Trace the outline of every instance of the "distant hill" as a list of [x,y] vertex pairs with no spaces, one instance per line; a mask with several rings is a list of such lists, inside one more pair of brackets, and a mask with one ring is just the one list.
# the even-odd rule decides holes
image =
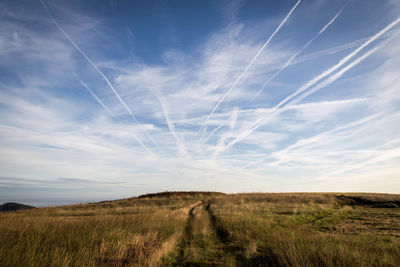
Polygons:
[[198,197],[209,195],[214,195],[212,196],[220,195],[224,195],[226,194],[221,192],[205,191],[164,191],[166,192],[151,193],[138,196],[138,198],[149,198],[168,197],[174,197],[178,196],[183,197],[191,197],[200,196]]
[[9,211],[26,210],[31,209],[35,208],[35,207],[18,203],[10,202],[9,203],[5,203],[2,205],[0,205],[0,211]]

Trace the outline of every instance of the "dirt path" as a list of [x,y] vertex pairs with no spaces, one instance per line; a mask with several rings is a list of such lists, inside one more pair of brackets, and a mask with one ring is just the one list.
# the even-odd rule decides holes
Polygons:
[[252,255],[250,258],[246,257],[246,250],[241,243],[230,236],[228,231],[224,227],[220,220],[216,217],[210,203],[200,201],[188,207],[188,213],[187,221],[182,234],[175,251],[175,256],[168,265],[177,266],[279,266],[270,251],[265,251]]
[[219,240],[223,245],[224,243],[224,252],[229,255],[233,258],[235,259],[235,265],[247,266],[249,265],[245,265],[245,260],[244,253],[243,249],[239,246],[234,244],[233,240],[230,237],[228,231],[224,228],[222,224],[218,219],[213,212],[211,208],[211,204],[209,202],[206,206],[205,204],[205,210],[206,210],[209,217],[210,223]]
[[228,264],[229,259],[226,259],[224,251],[224,244],[220,242],[210,222],[208,212],[206,211],[204,202],[200,202],[191,206],[188,212],[187,222],[177,246],[176,249],[175,257],[170,265],[177,266],[233,266],[234,260],[230,262],[233,264]]
[[193,227],[194,213],[195,209],[199,207],[202,203],[202,201],[199,201],[190,206],[190,208],[188,212],[188,218],[181,238],[178,244],[178,256],[176,260],[176,265],[182,266],[185,265],[185,248],[189,247],[191,244],[193,237]]
[[224,228],[220,222],[219,222],[211,209],[211,204],[209,203],[208,202],[206,206],[205,204],[205,210],[206,210],[209,217],[209,219],[213,228],[213,229],[218,237],[219,240],[226,245],[228,245],[230,241],[229,234]]
[[251,256],[253,257],[248,258],[245,256],[246,252],[244,247],[242,246],[231,237],[230,238],[229,232],[225,229],[223,225],[214,214],[210,203],[204,206],[206,211],[207,211],[211,225],[217,236],[220,242],[224,244],[224,249],[225,255],[229,255],[235,259],[235,266],[280,266],[273,255],[272,251],[264,251],[263,255],[258,254]]

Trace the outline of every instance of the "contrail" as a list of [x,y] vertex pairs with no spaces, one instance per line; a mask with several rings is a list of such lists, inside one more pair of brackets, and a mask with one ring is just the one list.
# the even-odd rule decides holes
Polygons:
[[[296,98],[284,107],[290,106],[300,101],[309,95],[327,86],[335,81],[339,78],[346,72],[358,64],[377,51],[381,47],[375,47],[354,61],[337,73],[336,73],[327,79],[303,94]],[[249,129],[241,133],[241,135],[233,140],[226,146],[223,148],[227,149],[233,146],[233,145],[247,137],[248,135],[258,128],[263,124],[265,119],[266,119],[272,115],[276,115],[280,114],[283,110],[276,106],[272,109],[272,112],[261,118]]]
[[319,75],[315,77],[311,80],[307,82],[293,93],[280,102],[276,107],[277,108],[278,108],[286,103],[293,98],[299,94],[303,92],[321,80],[330,74],[335,71],[350,60],[355,56],[363,49],[382,35],[395,26],[400,22],[400,17],[394,21],[383,29],[370,38],[355,50],[351,53],[340,60],[338,63]]
[[[311,59],[326,55],[337,53],[342,51],[347,50],[360,45],[367,40],[373,36],[369,36],[369,37],[364,38],[350,42],[337,46],[333,47],[320,51],[302,56],[295,60],[289,65],[294,65],[300,63],[304,61],[311,60]],[[392,35],[397,34],[400,30],[391,30],[393,31],[388,31],[388,32],[379,37],[379,39],[391,37]]]
[[358,126],[375,119],[383,117],[386,113],[381,112],[381,113],[376,114],[365,117],[356,121],[351,122],[346,124],[318,134],[308,138],[299,140],[295,143],[288,146],[278,151],[276,151],[265,157],[261,159],[246,165],[242,168],[248,168],[252,166],[256,165],[270,158],[272,158],[276,155],[282,154],[283,153],[287,153],[294,149],[307,145],[316,141],[322,136],[326,136],[332,134],[351,128]]
[[239,112],[237,107],[235,107],[232,112],[231,119],[229,123],[229,126],[232,130],[235,126],[237,121],[238,116],[238,112]]
[[103,109],[113,117],[115,116],[113,112],[108,108],[107,107],[103,102],[93,91],[84,81],[79,78],[79,77],[75,72],[71,71],[71,72],[75,77],[81,84],[84,88],[85,87],[90,94],[103,108]]
[[[301,93],[305,91],[328,75],[336,70],[360,52],[364,48],[384,34],[389,30],[400,22],[400,17],[390,24],[370,38],[359,47],[351,53],[342,59],[338,63],[327,70],[306,83],[271,109],[270,113],[263,117],[258,119],[250,128],[242,132],[233,140],[226,146],[225,145],[225,150],[231,147],[238,142],[245,138],[251,133],[262,125],[265,119],[269,118],[272,114],[276,115],[283,111],[278,111],[280,108],[282,106],[288,102]],[[349,70],[352,67],[359,63],[374,52],[377,50],[373,49],[355,61],[347,67],[345,71]],[[320,89],[324,86],[317,86],[311,90]],[[345,72],[339,72],[338,76],[334,76],[338,78]],[[331,84],[328,81],[325,86]],[[304,97],[300,98],[303,99]],[[221,151],[217,152],[220,153]]]
[[[115,115],[112,111],[108,109],[98,96],[94,93],[86,83],[82,80],[72,71],[70,72],[78,79],[82,86],[84,86],[89,92],[92,96],[112,117],[115,117]],[[134,134],[133,133],[133,137],[137,140],[138,143],[144,147],[147,152],[154,156],[154,154],[149,150],[145,148],[147,148],[138,137]]]
[[177,151],[180,156],[182,156],[186,154],[186,149],[184,145],[176,133],[175,127],[173,123],[170,120],[168,115],[169,111],[168,105],[166,101],[163,96],[159,93],[155,92],[154,95],[159,101],[161,105],[162,111],[166,120],[168,127],[170,131],[176,142],[177,147]]
[[[149,138],[155,147],[157,148],[157,146],[152,138],[136,118],[131,110],[127,105],[122,99],[113,86],[106,76],[104,74],[97,66],[79,47],[57,22],[52,14],[43,1],[44,0],[40,0],[41,3],[46,12],[53,22],[62,33],[70,42],[75,48],[92,66],[101,76],[112,90],[114,94],[130,115],[133,120]],[[136,138],[137,141],[142,145],[144,149],[154,156],[154,155],[151,151],[144,143],[140,141]]]
[[227,122],[225,122],[221,124],[210,132],[210,133],[202,143],[206,143],[214,133],[224,126],[226,123]]
[[276,72],[266,81],[253,98],[250,102],[252,102],[258,95],[262,93],[262,92],[271,81],[292,63],[293,60],[301,53],[313,42],[334,22],[342,12],[344,8],[342,8],[324,27],[310,40],[300,49],[294,54],[290,57],[288,61]]
[[[238,115],[238,110],[236,107],[232,112],[231,119],[229,123],[229,126],[232,130],[236,124]],[[202,143],[206,143],[211,137],[212,135],[224,126],[225,126],[227,122],[225,121],[211,131],[209,135],[202,141]]]
[[236,79],[234,83],[232,85],[224,95],[217,103],[211,112],[203,123],[198,132],[199,133],[205,126],[210,118],[214,113],[219,106],[230,93],[239,82],[242,78],[245,75],[261,53],[265,48],[280,29],[286,22],[297,7],[301,2],[301,0],[298,0],[296,3],[283,20],[269,38],[264,44],[258,51],[251,61],[244,70]]
[[379,46],[370,50],[363,55],[358,58],[354,61],[341,70],[311,89],[307,91],[289,103],[292,104],[296,103],[298,102],[310,95],[323,88],[329,85],[338,79],[346,72],[358,64],[377,51],[381,46]]
[[350,171],[366,166],[370,164],[375,164],[378,162],[386,162],[390,159],[400,157],[400,147],[394,147],[396,148],[388,149],[384,150],[379,153],[373,157],[363,162],[356,164],[354,164],[346,168],[341,168],[338,170],[333,171],[326,174],[321,175],[324,176],[332,176]]
[[[237,121],[238,113],[238,109],[236,108],[234,108],[232,112],[231,119],[229,123],[229,126],[232,130],[235,126]],[[227,121],[225,121],[211,131],[209,135],[202,141],[203,144],[207,142],[215,132],[216,132],[220,129],[227,124]]]

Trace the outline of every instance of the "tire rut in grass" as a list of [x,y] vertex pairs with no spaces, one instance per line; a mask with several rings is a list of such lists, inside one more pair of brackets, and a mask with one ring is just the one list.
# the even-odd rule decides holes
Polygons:
[[221,242],[225,245],[224,249],[226,253],[232,255],[236,260],[236,266],[283,266],[279,264],[271,248],[265,248],[261,251],[252,257],[248,259],[245,255],[245,248],[239,244],[234,239],[224,227],[221,221],[216,217],[211,208],[211,203],[205,204],[205,210],[208,212],[211,224],[217,236]]
[[178,245],[177,246],[176,255],[171,265],[176,266],[233,266],[233,257],[227,258],[224,247],[225,245],[220,241],[213,228],[209,219],[208,213],[205,208],[204,201],[190,210],[188,214],[187,222]]
[[203,203],[200,201],[194,204],[193,204],[188,213],[188,218],[180,241],[178,245],[178,257],[176,261],[176,265],[179,266],[184,266],[185,264],[185,258],[184,251],[185,253],[185,248],[190,246],[191,243],[193,238],[193,230],[194,210],[198,207]]
[[210,208],[211,204],[209,202],[205,207],[205,209],[209,215],[210,220],[211,224],[219,239],[223,244],[227,245],[231,242],[230,241],[228,230],[227,232],[222,225],[216,217],[213,212]]

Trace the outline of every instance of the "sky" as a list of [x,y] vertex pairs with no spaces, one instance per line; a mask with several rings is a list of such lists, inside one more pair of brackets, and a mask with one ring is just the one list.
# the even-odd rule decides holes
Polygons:
[[396,0],[281,0],[234,0],[174,1],[164,0],[130,1],[104,0],[72,1],[50,0],[24,1],[2,0],[0,4],[0,202],[14,201],[42,206],[129,197],[145,193],[169,190],[204,190],[229,192],[373,192],[400,193],[400,2]]

